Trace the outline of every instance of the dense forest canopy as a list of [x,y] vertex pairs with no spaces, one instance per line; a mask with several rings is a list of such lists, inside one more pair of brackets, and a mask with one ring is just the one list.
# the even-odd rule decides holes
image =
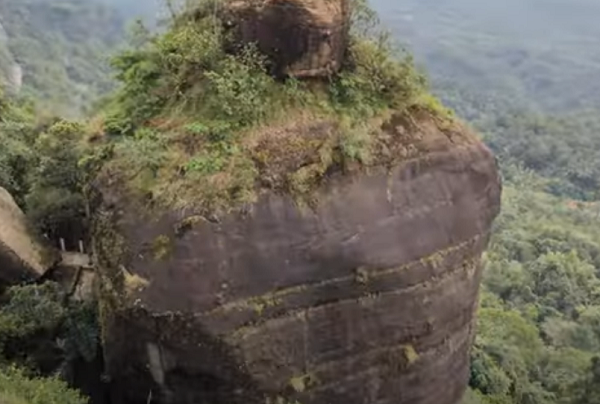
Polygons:
[[589,404],[598,402],[598,386],[593,381],[600,376],[592,365],[600,349],[600,279],[599,272],[600,234],[598,228],[600,206],[556,197],[545,192],[548,180],[516,166],[509,166],[504,169],[506,180],[502,213],[497,223],[491,246],[487,254],[476,344],[472,354],[471,386],[474,390],[466,403],[541,404]]
[[114,75],[109,65],[110,60],[127,42],[127,33],[136,20],[142,20],[148,27],[155,28],[169,16],[167,2],[160,0],[23,0],[0,0],[0,83],[6,92],[33,100],[39,109],[63,116],[79,117],[87,113],[100,96],[106,95],[115,86]]
[[[503,212],[496,225],[486,263],[478,333],[473,351],[470,387],[465,404],[600,404],[600,395],[600,163],[600,47],[596,46],[600,33],[600,3],[595,0],[371,0],[398,40],[413,52],[418,63],[427,69],[434,91],[461,116],[476,127],[499,158],[505,179]],[[139,16],[154,24],[166,8],[153,0],[0,0],[0,71],[5,80],[16,77],[15,65],[22,69],[23,87],[19,97],[10,97],[10,88],[0,98],[0,185],[11,191],[42,232],[73,232],[72,221],[83,221],[83,187],[98,155],[87,155],[81,148],[104,125],[110,135],[120,138],[116,148],[129,170],[147,172],[136,186],[156,190],[155,178],[162,164],[179,164],[197,181],[230,163],[245,164],[244,156],[231,146],[232,131],[264,119],[266,100],[274,105],[292,93],[298,103],[312,102],[295,82],[275,94],[271,80],[261,72],[261,59],[251,52],[246,65],[217,52],[205,26],[182,23],[169,35],[148,39],[112,59],[112,70],[107,60],[125,40],[125,21]],[[86,356],[97,332],[89,307],[73,316],[83,319],[79,328],[64,320],[75,308],[65,305],[51,285],[41,289],[16,288],[4,296],[0,322],[0,397],[10,404],[37,403],[28,393],[35,390],[53,397],[45,403],[80,403],[82,399],[56,380],[34,379],[42,373],[34,365],[40,352],[23,355],[14,349],[16,337],[26,340],[47,330],[74,341],[68,352]],[[392,100],[369,96],[368,102],[358,97],[368,94],[356,85],[367,82],[364,76],[347,75],[337,82],[332,100],[335,111],[355,119]],[[181,141],[144,122],[164,122],[176,115],[189,135],[207,136],[204,151],[196,156],[161,155],[166,143]],[[86,122],[71,122],[39,114],[40,107],[64,115],[81,115],[99,95],[112,94],[102,105],[100,116]],[[394,80],[409,71],[411,80],[393,88],[410,93],[422,90],[420,78],[407,63],[404,68],[381,77]],[[190,115],[190,98],[200,88],[211,88],[206,110]],[[358,130],[346,145],[348,153],[360,159],[364,139]],[[193,120],[218,106],[220,115],[207,126]],[[15,321],[25,308],[27,316],[43,305],[49,324],[34,316]],[[209,72],[193,86],[186,85],[199,76],[193,65],[200,64]],[[248,92],[247,104],[237,105],[233,102],[239,91]],[[229,85],[232,79],[246,85],[240,90]],[[24,371],[2,365],[15,361]],[[113,77],[122,82],[116,91]],[[166,49],[176,64],[165,58]],[[378,57],[377,49],[366,49]]]

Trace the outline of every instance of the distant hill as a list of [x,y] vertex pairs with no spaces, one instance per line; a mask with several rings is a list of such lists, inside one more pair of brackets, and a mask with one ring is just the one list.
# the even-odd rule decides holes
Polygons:
[[22,71],[20,67],[16,62],[14,57],[9,47],[9,37],[4,27],[0,22],[0,76],[3,80],[4,86],[8,93],[11,94],[18,92],[21,86],[21,75]]
[[101,1],[119,11],[124,18],[131,19],[135,19],[140,18],[148,22],[152,23],[164,16],[167,9],[165,0],[101,0]]
[[[419,62],[425,65],[438,92],[443,94],[444,100],[456,106],[458,99],[462,100],[462,115],[471,118],[482,109],[496,109],[500,106],[534,109],[544,112],[553,112],[600,106],[600,48],[597,44],[600,33],[597,17],[600,13],[600,2],[592,0],[405,0],[400,2],[392,0],[370,0],[386,24],[393,32],[398,40],[409,47]],[[473,106],[470,111],[463,103],[467,98]]]
[[0,0],[0,70],[4,87],[20,88],[20,95],[34,99],[37,103],[45,108],[64,115],[79,115],[100,94],[111,88],[110,72],[106,58],[123,39],[126,17],[117,10],[97,0]]

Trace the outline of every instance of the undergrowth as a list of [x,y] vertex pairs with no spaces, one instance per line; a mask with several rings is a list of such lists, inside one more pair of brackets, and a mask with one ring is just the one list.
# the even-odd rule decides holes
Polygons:
[[56,378],[42,379],[44,378],[31,378],[21,370],[13,367],[0,367],[0,402],[4,404],[85,404],[87,401],[79,392],[69,389],[67,384]]
[[[194,12],[189,8],[174,16],[166,33],[153,36],[140,28],[136,47],[121,54],[112,62],[122,86],[104,109],[104,131],[111,145],[112,157],[105,166],[104,175],[121,177],[129,192],[155,204],[172,207],[194,206],[212,211],[224,210],[255,200],[257,185],[262,184],[303,195],[308,194],[332,165],[353,161],[363,164],[371,164],[373,139],[369,121],[390,110],[401,111],[423,99],[425,80],[415,68],[410,55],[395,49],[386,34],[380,30],[374,15],[363,0],[353,0],[351,35],[344,65],[339,73],[320,83],[299,81],[294,79],[276,80],[268,74],[267,61],[254,46],[248,45],[234,54],[226,51],[231,48],[231,40],[216,12],[207,12],[216,1],[199,1]],[[269,182],[264,174],[269,172],[268,163],[291,147],[284,136],[269,154],[256,148],[265,132],[278,132],[272,128],[298,126],[298,122],[330,122],[332,128],[320,138],[291,149],[290,156],[306,154],[313,160],[310,164],[280,164],[289,171],[281,180]]]

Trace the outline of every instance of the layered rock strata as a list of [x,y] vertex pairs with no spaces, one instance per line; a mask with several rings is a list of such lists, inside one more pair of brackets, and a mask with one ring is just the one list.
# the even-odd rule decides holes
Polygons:
[[391,117],[380,128],[390,139],[386,163],[348,174],[332,169],[315,192],[312,205],[301,208],[290,195],[269,191],[261,192],[256,203],[240,211],[209,218],[190,211],[165,211],[152,217],[140,215],[139,210],[105,189],[97,223],[97,253],[102,267],[104,348],[114,404],[151,402],[174,403],[261,403],[278,397],[306,404],[458,404],[466,386],[481,270],[481,255],[488,241],[492,222],[499,210],[501,186],[494,157],[468,129],[457,123],[447,124],[417,114],[409,118]]

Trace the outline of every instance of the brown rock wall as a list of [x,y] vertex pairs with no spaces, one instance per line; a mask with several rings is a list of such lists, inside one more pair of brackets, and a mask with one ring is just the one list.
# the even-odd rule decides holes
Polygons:
[[228,21],[239,43],[255,43],[263,54],[268,56],[275,74],[301,78],[312,77],[326,77],[339,70],[343,62],[347,45],[349,14],[349,1],[345,0],[237,0],[229,3],[225,20]]
[[[103,214],[115,224],[126,246],[122,268],[104,268],[106,290],[110,279],[121,279],[112,285],[128,296],[104,311],[106,357],[115,403],[142,403],[151,391],[155,400],[172,403],[264,403],[264,396],[284,395],[306,404],[355,404],[380,403],[411,404],[457,404],[464,390],[468,374],[468,357],[480,278],[480,256],[487,243],[492,221],[499,211],[500,183],[494,158],[485,147],[473,139],[455,143],[451,134],[429,127],[422,138],[415,141],[423,149],[416,157],[393,164],[390,169],[372,168],[366,173],[351,176],[331,175],[316,194],[316,205],[310,209],[300,209],[291,197],[270,192],[263,193],[256,204],[243,212],[210,219],[175,211],[156,218],[142,219],[138,212],[114,207]],[[110,251],[98,249],[105,262],[115,262]]]
[[0,286],[6,286],[36,279],[44,274],[59,258],[54,252],[42,245],[28,227],[24,214],[7,191],[0,187]]

